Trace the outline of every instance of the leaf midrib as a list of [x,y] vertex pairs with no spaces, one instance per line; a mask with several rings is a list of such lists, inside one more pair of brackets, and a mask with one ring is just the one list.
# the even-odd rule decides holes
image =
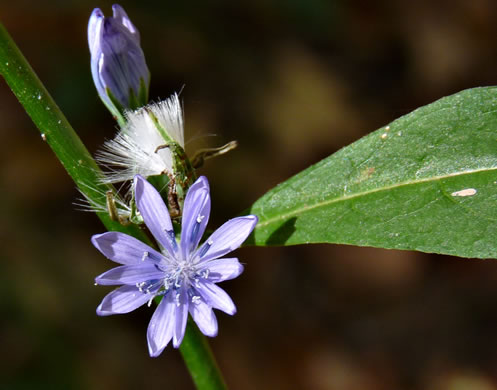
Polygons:
[[264,227],[271,224],[276,221],[280,220],[284,220],[297,215],[303,212],[342,201],[344,201],[362,196],[406,186],[437,181],[447,178],[483,172],[497,171],[497,167],[492,167],[460,172],[456,172],[449,174],[416,180],[411,180],[387,186],[340,197],[330,199],[307,206],[305,206],[287,213],[279,215],[276,217],[271,218],[257,224],[256,229]]

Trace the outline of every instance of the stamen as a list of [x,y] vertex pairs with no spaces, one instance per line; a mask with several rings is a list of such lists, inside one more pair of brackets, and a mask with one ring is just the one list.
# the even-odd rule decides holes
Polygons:
[[163,283],[163,279],[154,279],[156,280],[152,280],[136,283],[136,286],[141,293],[148,294],[154,293],[154,290],[156,294],[157,293]]
[[196,220],[196,221],[199,225],[205,217],[205,216],[199,214]]
[[166,232],[166,237],[167,237],[174,251],[177,251],[178,247],[177,244],[176,237],[173,230],[170,230],[164,229],[165,234]]
[[213,242],[214,241],[210,240],[204,244],[201,248],[199,255],[200,258],[203,257],[210,248],[212,246]]
[[195,295],[193,297],[192,295],[191,301],[192,303],[197,304],[199,303],[201,298],[199,297],[201,296]]
[[175,297],[176,305],[178,308],[180,305],[180,295],[182,295],[178,293]]
[[163,266],[162,268],[160,264],[154,264],[154,267],[159,271],[164,272]]
[[149,252],[147,251],[146,250],[143,254],[141,261],[145,261],[148,256],[149,256]]
[[136,283],[136,286],[140,292],[143,292],[143,286],[147,283],[145,282],[139,282],[141,283]]
[[[199,222],[199,218],[197,218],[196,223],[193,227],[190,238],[190,246],[196,241],[196,237],[198,234],[201,221],[201,219]],[[189,249],[194,249],[190,247]]]
[[210,273],[210,270],[208,269],[206,269],[202,271],[201,276],[205,279],[207,279]]

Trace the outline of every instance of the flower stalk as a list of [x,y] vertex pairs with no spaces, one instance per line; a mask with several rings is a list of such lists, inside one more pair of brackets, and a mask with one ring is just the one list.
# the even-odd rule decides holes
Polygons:
[[223,378],[220,374],[219,368],[206,339],[190,317],[187,322],[187,324],[185,336],[179,348],[180,352],[191,375],[193,381],[198,389],[211,390],[227,390],[226,384]]

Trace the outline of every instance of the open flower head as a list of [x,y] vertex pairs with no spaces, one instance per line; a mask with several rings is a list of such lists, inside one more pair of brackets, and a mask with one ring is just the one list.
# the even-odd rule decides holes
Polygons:
[[114,139],[107,141],[96,157],[98,161],[111,170],[105,176],[105,181],[112,183],[132,180],[137,173],[145,177],[167,173],[173,173],[174,144],[184,149],[184,132],[182,111],[178,96],[174,94],[169,98],[158,103],[153,103],[135,111],[126,112],[126,122]]
[[113,17],[105,17],[99,8],[94,9],[89,20],[88,29],[88,40],[91,57],[91,69],[94,82],[100,97],[105,104],[116,117],[120,117],[124,109],[135,109],[146,104],[148,99],[148,88],[150,80],[150,75],[140,43],[140,34],[128,17],[123,8],[116,4],[112,6],[113,12]]
[[236,277],[244,270],[237,258],[227,258],[223,256],[239,247],[252,231],[257,222],[257,216],[250,215],[229,220],[214,232],[203,244],[199,245],[207,224],[210,212],[210,198],[208,180],[201,176],[189,189],[185,201],[180,242],[176,240],[168,210],[156,189],[141,176],[135,176],[135,189],[137,206],[146,225],[159,244],[160,250],[156,250],[128,235],[117,232],[109,232],[93,236],[91,241],[99,251],[111,260],[122,265],[108,271],[96,278],[96,283],[102,285],[123,285],[117,289],[108,294],[97,308],[97,313],[102,316],[116,314],[127,313],[151,301],[158,296],[163,297],[149,323],[147,334],[149,353],[154,357],[159,355],[171,340],[174,347],[179,347],[184,336],[188,312],[201,330],[207,336],[217,336],[218,326],[213,309],[218,309],[232,316],[236,311],[236,307],[227,293],[216,284]]

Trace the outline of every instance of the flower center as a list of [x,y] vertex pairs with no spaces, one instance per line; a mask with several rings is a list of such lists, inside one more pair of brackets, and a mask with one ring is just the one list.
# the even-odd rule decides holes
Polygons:
[[[171,292],[175,293],[174,299],[179,307],[180,301],[181,294],[188,294],[188,300],[195,304],[198,303],[201,298],[198,293],[197,289],[201,287],[201,279],[208,279],[210,271],[206,269],[199,270],[196,263],[189,259],[173,259],[169,258],[169,264],[158,264],[156,267],[163,272],[163,278],[144,281],[136,284],[139,291],[146,294],[151,294],[149,305],[156,296],[165,295]],[[143,252],[142,261],[145,261],[149,256],[149,252]]]

